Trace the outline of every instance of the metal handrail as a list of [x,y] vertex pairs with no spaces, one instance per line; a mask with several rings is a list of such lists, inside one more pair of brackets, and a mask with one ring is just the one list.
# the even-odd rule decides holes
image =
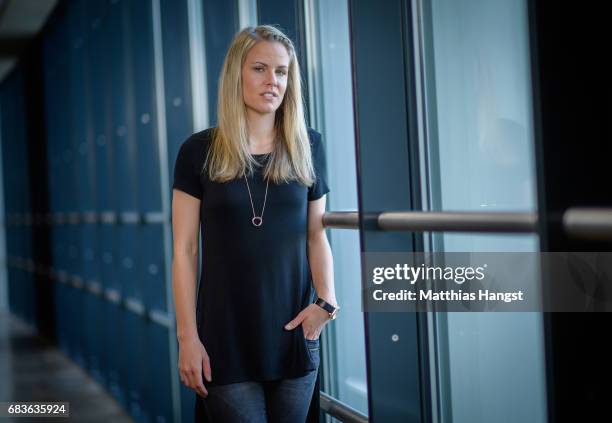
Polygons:
[[577,207],[568,209],[563,215],[562,222],[565,231],[570,237],[596,240],[612,240],[612,208],[581,208]]
[[369,421],[368,417],[360,412],[343,403],[321,391],[320,394],[320,407],[324,412],[341,421],[351,423],[368,423]]
[[[382,212],[375,216],[378,228],[385,231],[439,231],[462,232],[510,232],[514,233],[523,232],[531,233],[537,230],[537,214],[528,212]],[[326,212],[323,218],[323,225],[330,228],[357,229],[359,225],[358,212]]]
[[[407,231],[420,232],[429,231],[462,232],[532,233],[537,231],[538,225],[537,213],[528,212],[443,212],[395,211],[374,214],[372,219],[376,221],[378,229],[385,231]],[[566,234],[570,237],[595,240],[612,240],[612,208],[592,208],[576,207],[567,209],[562,215],[562,224]],[[342,212],[326,212],[323,217],[323,225],[328,228],[359,229],[359,217],[356,211]]]
[[537,227],[537,214],[528,212],[383,212],[378,215],[378,225],[380,229],[388,231],[435,231],[458,232],[534,232]]
[[357,229],[359,226],[359,216],[357,211],[339,211],[335,212],[326,212],[323,216],[323,226],[331,228],[350,229]]

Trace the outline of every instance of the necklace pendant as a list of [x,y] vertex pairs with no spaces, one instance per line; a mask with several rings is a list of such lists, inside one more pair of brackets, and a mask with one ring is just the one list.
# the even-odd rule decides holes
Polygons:
[[262,225],[263,221],[262,217],[258,217],[256,216],[252,218],[252,224],[257,227],[260,227]]

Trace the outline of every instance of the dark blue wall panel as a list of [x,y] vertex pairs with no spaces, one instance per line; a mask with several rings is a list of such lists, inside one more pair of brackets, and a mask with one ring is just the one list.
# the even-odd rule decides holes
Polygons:
[[32,274],[26,270],[27,260],[31,260],[32,255],[31,234],[31,226],[26,225],[26,217],[30,213],[31,207],[29,192],[29,170],[27,161],[28,153],[26,140],[27,130],[26,112],[24,100],[24,78],[18,67],[3,83],[0,89],[0,105],[2,136],[2,159],[7,242],[6,247],[9,283],[8,288],[9,306],[11,311],[33,325],[35,318],[35,292]]
[[216,108],[217,102],[218,84],[218,80],[222,67],[226,52],[235,34],[239,30],[238,9],[236,0],[224,1],[203,1],[204,24],[206,51],[206,62],[208,77],[208,95],[211,127],[216,124],[217,116]]
[[133,96],[133,127],[136,144],[136,156],[132,162],[131,171],[136,173],[138,200],[138,209],[142,212],[156,212],[161,210],[161,201],[159,148],[156,129],[157,123],[156,106],[152,17],[151,0],[131,0],[128,7],[129,40],[126,44],[130,57],[128,70],[131,83]]
[[193,131],[193,116],[191,76],[189,26],[187,1],[161,0],[161,12],[163,63],[167,135],[167,148],[168,156],[166,162],[168,175],[172,175],[175,159],[180,145]]

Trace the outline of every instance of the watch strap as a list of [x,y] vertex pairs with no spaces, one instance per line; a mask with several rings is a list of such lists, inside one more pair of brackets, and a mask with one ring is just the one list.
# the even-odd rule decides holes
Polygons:
[[321,298],[317,298],[316,302],[315,303],[329,313],[330,317],[334,315],[334,314],[339,308],[332,305],[328,303],[324,300]]

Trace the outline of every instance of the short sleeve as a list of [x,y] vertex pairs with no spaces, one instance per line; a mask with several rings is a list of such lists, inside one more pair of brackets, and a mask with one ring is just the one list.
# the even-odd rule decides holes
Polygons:
[[309,130],[309,135],[311,138],[311,146],[314,170],[316,178],[314,184],[308,188],[308,200],[311,201],[317,200],[330,191],[328,185],[325,151],[324,147],[322,143],[321,134],[313,130]]
[[204,148],[205,140],[200,137],[192,135],[180,146],[174,168],[173,187],[202,200],[202,185],[200,177],[200,171],[204,161]]

